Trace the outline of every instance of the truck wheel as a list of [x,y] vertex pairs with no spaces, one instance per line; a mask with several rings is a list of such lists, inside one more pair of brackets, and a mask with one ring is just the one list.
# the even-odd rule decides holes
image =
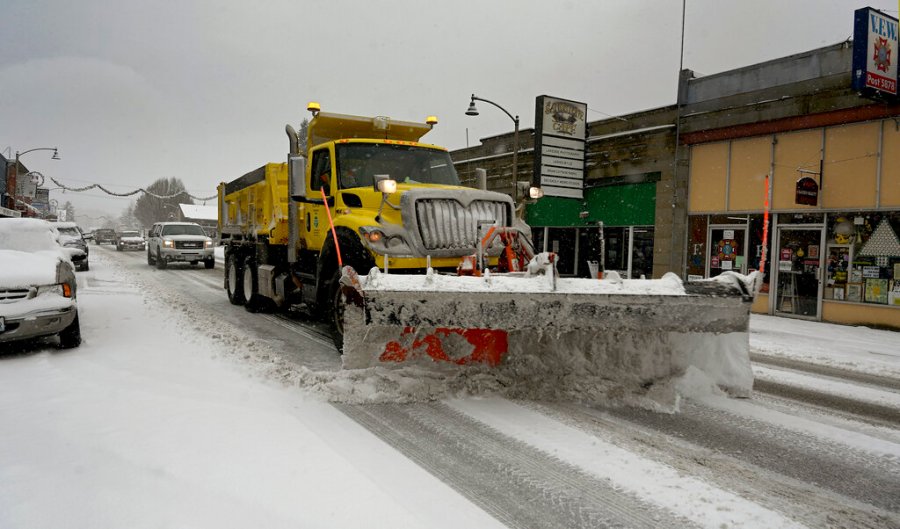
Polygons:
[[206,269],[210,269],[214,268],[215,262],[215,260],[213,259],[209,259],[203,262]]
[[258,278],[256,268],[253,257],[248,257],[243,264],[243,294],[245,301],[245,309],[250,312],[259,312],[262,300],[258,293]]
[[164,269],[168,266],[166,261],[161,254],[161,251],[158,250],[155,258],[156,264],[157,269]]
[[235,305],[243,305],[245,302],[243,286],[243,276],[241,268],[233,254],[226,259],[225,282],[226,291],[230,302]]
[[343,318],[345,307],[345,298],[340,287],[340,279],[342,275],[341,269],[337,269],[333,275],[329,287],[329,312],[332,338],[339,353],[343,354],[343,337],[344,335]]
[[152,257],[152,253],[150,249],[148,247],[147,254],[147,264],[151,266],[154,265],[155,262]]
[[77,313],[72,323],[59,333],[59,348],[68,349],[78,347],[81,343],[80,325]]

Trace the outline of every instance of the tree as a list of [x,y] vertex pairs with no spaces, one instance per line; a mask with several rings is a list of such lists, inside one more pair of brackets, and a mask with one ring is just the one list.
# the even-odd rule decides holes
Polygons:
[[307,149],[307,144],[308,130],[309,120],[305,117],[301,122],[298,129],[297,133],[298,139],[298,143],[301,153],[305,154]]
[[182,219],[179,204],[193,204],[193,200],[188,196],[183,183],[180,179],[172,177],[168,179],[159,179],[149,186],[146,193],[136,200],[133,212],[134,216],[146,227],[161,221],[177,221]]
[[139,229],[143,227],[141,221],[134,215],[135,203],[130,203],[125,210],[123,210],[118,220],[118,225],[123,227],[130,228]]
[[62,216],[63,216],[66,221],[74,222],[75,218],[75,209],[70,201],[66,201],[64,205],[60,208],[60,212],[64,212]]

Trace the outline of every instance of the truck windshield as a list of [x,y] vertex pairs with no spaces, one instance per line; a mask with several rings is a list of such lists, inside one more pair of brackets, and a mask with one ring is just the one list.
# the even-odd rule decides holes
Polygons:
[[205,234],[199,225],[184,224],[184,225],[177,224],[173,225],[167,225],[163,227],[161,234],[165,236],[168,235],[198,235],[203,236]]
[[458,176],[447,151],[408,145],[370,143],[348,143],[336,145],[337,169],[341,189],[360,187],[372,187],[374,175],[386,175],[400,183],[414,183],[452,185],[459,185]]

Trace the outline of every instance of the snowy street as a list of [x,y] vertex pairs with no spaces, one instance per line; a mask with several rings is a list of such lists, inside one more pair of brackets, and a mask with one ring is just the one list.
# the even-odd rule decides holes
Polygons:
[[683,397],[670,410],[610,402],[509,398],[499,382],[483,378],[449,382],[433,374],[375,369],[341,373],[340,359],[323,324],[276,314],[253,314],[230,304],[223,290],[222,262],[213,269],[174,265],[164,271],[148,266],[144,252],[117,252],[109,246],[91,245],[91,269],[77,274],[83,345],[61,352],[48,341],[3,346],[0,367],[0,527],[9,529],[370,527],[398,528],[673,527],[740,528],[811,527],[900,528],[900,333],[753,315],[750,342],[756,384],[751,399],[732,399],[689,373],[674,386]]

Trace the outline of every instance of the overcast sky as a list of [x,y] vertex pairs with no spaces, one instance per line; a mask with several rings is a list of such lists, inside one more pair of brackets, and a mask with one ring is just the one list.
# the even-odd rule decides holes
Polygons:
[[[481,103],[479,117],[464,115],[471,93],[496,102],[521,118],[521,128],[533,127],[535,97],[544,94],[586,102],[590,121],[674,103],[679,64],[682,4],[680,0],[562,1],[498,0],[434,2],[405,0],[361,1],[324,0],[229,1],[4,0],[0,12],[0,148],[5,156],[36,147],[58,147],[61,161],[50,160],[52,152],[35,151],[22,158],[24,164],[73,188],[96,182],[121,193],[166,177],[179,177],[194,196],[214,196],[216,183],[231,180],[267,162],[283,161],[288,145],[283,125],[307,118],[306,103],[315,99],[325,111],[419,121],[434,113],[441,122],[424,140],[454,149],[477,144],[481,138],[512,131],[512,121],[499,110]],[[840,42],[852,36],[853,10],[870,5],[897,17],[898,1],[802,0],[687,0],[684,66],[701,74],[711,74]],[[50,192],[61,203],[70,200],[81,213],[118,215],[132,199],[111,198],[97,190],[77,193]]]

